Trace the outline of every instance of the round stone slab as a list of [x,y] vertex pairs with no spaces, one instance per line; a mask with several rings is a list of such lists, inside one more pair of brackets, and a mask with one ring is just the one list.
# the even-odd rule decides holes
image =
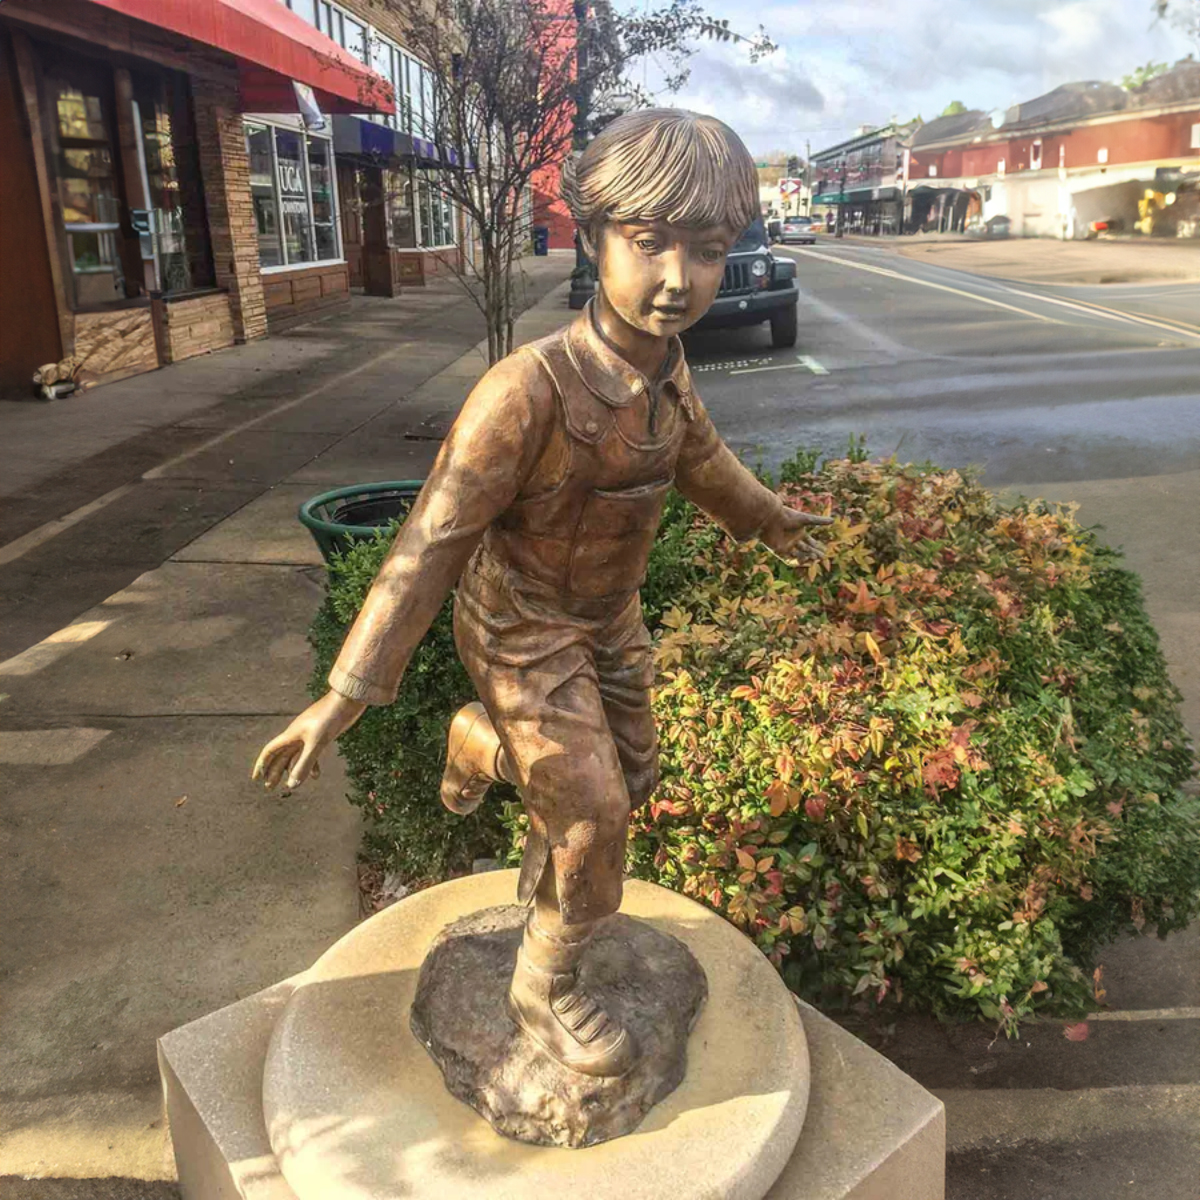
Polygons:
[[501,1136],[477,1113],[450,1094],[435,1063],[411,1031],[409,1021],[422,962],[444,927],[469,913],[513,902],[518,873],[509,871],[470,876],[415,894],[364,922],[336,943],[304,976],[274,1030],[264,1074],[263,1108],[270,1141],[286,1180],[301,1200],[553,1200],[578,1196],[603,1200],[761,1200],[788,1161],[800,1133],[808,1100],[808,1053],[796,1004],[775,971],[750,941],[717,915],[687,899],[652,884],[628,882],[621,911],[683,941],[705,971],[710,995],[689,1038],[687,1076],[631,1133],[585,1149],[534,1146]]
[[603,924],[588,949],[580,972],[584,990],[630,1033],[640,1051],[634,1067],[621,1078],[597,1078],[563,1067],[517,1027],[507,1012],[506,997],[527,915],[524,906],[511,905],[481,910],[455,921],[441,932],[423,963],[410,1025],[440,1067],[448,1089],[483,1115],[500,1134],[536,1144],[583,1147],[628,1134],[685,1076],[688,1036],[708,993],[704,972],[682,941],[620,912]]

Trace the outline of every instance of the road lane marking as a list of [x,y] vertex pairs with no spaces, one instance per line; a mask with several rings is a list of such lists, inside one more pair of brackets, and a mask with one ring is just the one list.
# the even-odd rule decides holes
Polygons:
[[1169,318],[1149,317],[1141,314],[1125,313],[1094,302],[1080,299],[1071,300],[1049,295],[1042,296],[1025,292],[1018,289],[1006,287],[1006,292],[1027,298],[1040,299],[1092,315],[1101,315],[1130,324],[1143,325],[1174,333],[1179,333],[1196,338],[1200,338],[1200,327]]
[[808,355],[796,355],[796,363],[784,363],[734,369],[727,372],[731,376],[762,372],[767,371],[790,370],[804,368],[816,375],[828,375],[829,371],[813,357]]
[[794,249],[789,252],[815,257],[824,262],[834,262],[842,266],[865,271],[921,286],[954,294],[1046,323],[1059,324],[1067,324],[1059,319],[1004,303],[975,293],[930,281],[888,269],[855,262],[837,255],[808,250]]
[[731,376],[770,371],[789,370],[801,369],[804,365],[801,361],[794,363],[784,363],[758,367],[738,369],[732,370],[727,373]]

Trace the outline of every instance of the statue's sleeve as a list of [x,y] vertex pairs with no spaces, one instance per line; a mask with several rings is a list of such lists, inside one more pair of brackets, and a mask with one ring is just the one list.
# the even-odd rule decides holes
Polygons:
[[737,458],[723,441],[698,396],[693,393],[691,399],[693,414],[676,465],[676,487],[739,542],[753,539],[782,508],[782,500],[764,485]]
[[346,697],[372,704],[392,703],[409,660],[491,522],[514,501],[545,447],[554,418],[555,404],[551,381],[533,355],[518,351],[491,369],[472,392],[445,439],[430,474],[387,555],[329,676],[330,688]]

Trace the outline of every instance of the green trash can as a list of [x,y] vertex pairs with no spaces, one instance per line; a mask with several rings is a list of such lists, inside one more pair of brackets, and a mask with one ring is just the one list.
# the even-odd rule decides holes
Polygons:
[[298,513],[299,519],[310,532],[327,563],[334,554],[344,552],[356,540],[369,539],[394,520],[404,520],[423,485],[424,480],[405,480],[354,485],[323,493],[302,503]]

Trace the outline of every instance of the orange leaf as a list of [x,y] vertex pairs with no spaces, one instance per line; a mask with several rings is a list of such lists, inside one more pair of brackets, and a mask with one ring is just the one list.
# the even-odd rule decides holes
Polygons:
[[1037,980],[1030,986],[1030,993],[1037,994],[1047,990],[1049,986],[1045,981]]
[[756,868],[756,861],[752,854],[740,848],[736,852],[736,856],[738,864],[743,870],[754,871]]

